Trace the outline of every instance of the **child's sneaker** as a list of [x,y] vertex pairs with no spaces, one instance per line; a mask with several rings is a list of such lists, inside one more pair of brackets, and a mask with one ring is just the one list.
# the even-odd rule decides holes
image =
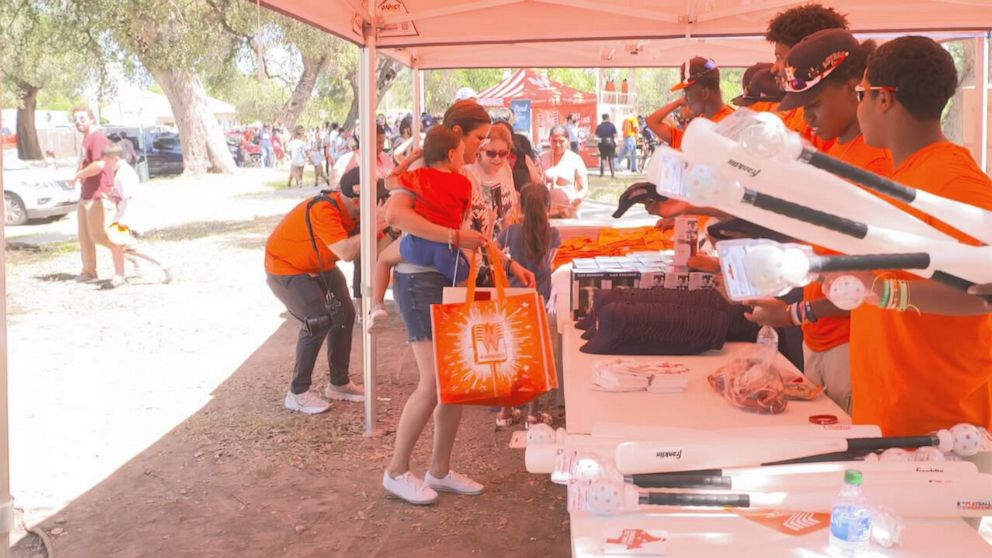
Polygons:
[[419,505],[433,504],[438,499],[438,493],[423,480],[415,476],[409,471],[395,478],[391,477],[387,470],[383,476],[383,487],[387,492],[412,504]]
[[436,491],[442,491],[465,495],[478,495],[482,493],[484,488],[483,485],[462,474],[449,470],[449,473],[443,478],[438,479],[428,471],[425,476],[425,481],[428,486]]

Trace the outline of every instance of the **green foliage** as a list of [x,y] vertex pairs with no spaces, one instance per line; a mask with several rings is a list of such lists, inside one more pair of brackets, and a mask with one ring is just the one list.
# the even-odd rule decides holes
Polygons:
[[241,74],[229,78],[219,86],[208,89],[210,95],[233,104],[237,110],[239,120],[246,123],[252,123],[256,121],[266,122],[272,120],[290,94],[280,81],[270,80],[261,81],[252,76]]
[[39,88],[47,94],[56,97],[77,97],[87,86],[99,81],[103,68],[100,43],[93,34],[76,28],[57,12],[58,4],[53,0],[4,0],[0,5],[0,47],[0,71],[5,88],[20,96],[29,88]]
[[591,93],[595,92],[596,86],[596,69],[560,68],[552,68],[548,70],[548,76],[552,81],[556,81],[581,91]]

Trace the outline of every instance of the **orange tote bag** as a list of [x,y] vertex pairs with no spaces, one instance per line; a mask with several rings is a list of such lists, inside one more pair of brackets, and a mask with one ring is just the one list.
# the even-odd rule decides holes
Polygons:
[[[475,284],[481,258],[473,253],[465,302],[432,305],[433,344],[435,356],[439,402],[446,404],[465,404],[491,406],[514,406],[526,403],[557,386],[557,381],[546,311],[543,299],[534,291],[521,295],[507,296],[508,280],[501,266],[493,266],[496,297],[490,300],[475,300]],[[501,261],[490,244],[490,261]]]

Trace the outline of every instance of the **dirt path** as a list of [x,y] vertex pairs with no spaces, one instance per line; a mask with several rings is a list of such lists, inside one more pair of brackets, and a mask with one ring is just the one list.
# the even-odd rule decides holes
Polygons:
[[[28,524],[39,524],[52,535],[57,557],[208,556],[567,556],[569,539],[563,489],[524,472],[522,452],[507,449],[509,430],[495,431],[489,409],[471,409],[465,414],[454,465],[487,485],[487,493],[477,498],[443,497],[434,508],[417,508],[383,497],[380,483],[398,414],[417,374],[400,321],[393,316],[378,341],[379,423],[387,433],[374,439],[361,436],[362,405],[339,403],[327,414],[311,418],[285,411],[280,404],[289,379],[297,326],[283,318],[283,309],[264,285],[261,249],[278,216],[241,220],[214,216],[212,222],[196,222],[159,231],[144,246],[173,264],[175,282],[163,286],[153,270],[115,291],[69,280],[78,270],[78,254],[70,245],[55,244],[40,252],[9,251],[8,259],[9,350],[11,385],[12,481],[17,506],[24,509]],[[44,556],[31,535],[15,546],[15,557]],[[426,463],[429,443],[419,445],[414,467],[421,473]],[[361,379],[360,349],[357,338],[353,353],[353,378]],[[304,194],[297,192],[274,202],[290,205]],[[325,361],[319,362],[315,378],[327,378]]]

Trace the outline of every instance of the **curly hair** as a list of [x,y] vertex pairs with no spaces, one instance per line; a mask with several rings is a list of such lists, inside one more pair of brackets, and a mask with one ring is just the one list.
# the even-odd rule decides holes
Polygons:
[[876,51],[878,47],[876,42],[870,39],[861,42],[859,48],[851,52],[847,59],[830,74],[827,77],[824,81],[826,83],[842,83],[854,80],[860,81],[865,72],[869,58]]
[[807,4],[779,12],[769,23],[765,38],[771,43],[781,43],[791,48],[805,37],[820,30],[838,28],[847,29],[849,25],[847,18],[833,9],[819,4]]
[[[922,120],[939,119],[949,99],[955,94],[958,84],[958,74],[951,54],[935,41],[929,38],[920,36],[904,36],[886,43],[880,47],[869,57],[865,76],[871,85],[895,88],[894,96],[912,116]],[[872,91],[873,97],[878,92]]]

